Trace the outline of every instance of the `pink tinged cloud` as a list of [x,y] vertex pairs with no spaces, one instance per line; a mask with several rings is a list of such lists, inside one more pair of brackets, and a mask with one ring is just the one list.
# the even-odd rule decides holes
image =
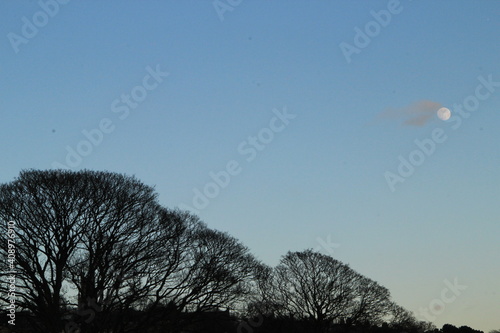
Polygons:
[[407,126],[423,126],[430,122],[432,119],[436,117],[436,112],[442,105],[439,103],[427,100],[422,100],[405,107],[393,109],[389,109],[379,114],[379,118],[388,118],[400,120],[402,121],[402,125]]

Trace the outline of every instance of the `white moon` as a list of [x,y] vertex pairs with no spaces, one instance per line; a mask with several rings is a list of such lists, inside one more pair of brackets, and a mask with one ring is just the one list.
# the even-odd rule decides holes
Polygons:
[[438,118],[444,121],[448,120],[451,116],[451,112],[448,108],[444,107],[441,107],[437,112],[437,114]]

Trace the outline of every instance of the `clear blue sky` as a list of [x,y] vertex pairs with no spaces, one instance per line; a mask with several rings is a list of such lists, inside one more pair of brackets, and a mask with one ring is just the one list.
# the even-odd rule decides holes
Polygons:
[[[220,192],[195,212],[211,227],[229,232],[247,245],[258,258],[274,266],[287,251],[315,248],[349,264],[356,270],[389,288],[395,301],[424,318],[418,309],[439,306],[447,280],[468,286],[442,309],[434,308],[435,325],[449,323],[484,330],[500,329],[500,204],[500,131],[500,86],[478,87],[483,97],[468,118],[458,115],[452,104],[473,103],[480,77],[500,82],[500,1],[401,1],[398,6],[390,1],[244,1],[219,15],[210,1],[74,1],[46,8],[47,16],[38,1],[0,1],[0,96],[1,182],[12,181],[22,168],[49,169],[58,163],[67,165],[68,148],[86,153],[71,169],[107,170],[130,174],[157,188],[162,203],[169,207],[193,207],[194,188],[203,191],[213,174],[225,170],[229,161],[232,173],[228,186],[208,189]],[[456,120],[442,121],[434,117],[422,127],[401,125],[403,118],[376,119],[387,108],[403,108],[420,100],[430,100],[450,108]],[[392,192],[384,176],[388,172],[398,175],[399,155],[406,159],[418,148],[414,141],[429,139],[437,127],[447,138],[434,149],[423,161],[404,182],[396,182]],[[346,60],[340,45],[355,47],[356,29],[372,29],[370,40],[356,40],[361,47]],[[370,11],[389,10],[394,11],[385,27],[375,22]],[[284,110],[293,116],[281,123],[273,118]],[[95,144],[85,142],[84,130],[94,133]],[[139,102],[121,100],[133,92]],[[102,121],[107,133],[95,134]],[[158,70],[167,74],[153,78],[150,73]],[[248,138],[260,135],[266,145]],[[328,248],[320,246],[329,240],[335,244]]]

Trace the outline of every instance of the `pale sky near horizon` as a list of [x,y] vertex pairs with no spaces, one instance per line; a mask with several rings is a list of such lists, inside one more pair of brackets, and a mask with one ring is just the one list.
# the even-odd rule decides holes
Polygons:
[[[286,1],[220,0],[231,9],[219,14],[211,1],[76,1],[46,7],[51,1],[0,1],[0,96],[1,182],[11,182],[22,169],[49,169],[62,164],[73,170],[107,170],[131,175],[156,188],[162,205],[190,209],[211,227],[226,231],[243,242],[264,263],[274,266],[286,252],[312,248],[334,257],[390,289],[394,300],[425,320],[421,309],[427,308],[438,328],[445,323],[488,331],[500,328],[500,148],[500,42],[500,1]],[[430,116],[421,126],[404,125],[412,114],[412,104],[428,101],[450,108],[453,118],[446,122]],[[388,110],[408,110],[389,117],[379,117]],[[445,291],[456,280],[463,290]]]

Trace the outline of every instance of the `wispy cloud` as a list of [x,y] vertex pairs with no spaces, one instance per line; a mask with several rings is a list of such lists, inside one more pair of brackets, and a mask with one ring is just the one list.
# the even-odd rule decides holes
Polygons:
[[442,105],[439,103],[428,100],[422,100],[411,104],[408,106],[400,108],[390,108],[380,113],[378,116],[379,119],[394,119],[401,122],[402,126],[416,126],[421,127],[429,123],[432,119],[436,117],[436,112]]

